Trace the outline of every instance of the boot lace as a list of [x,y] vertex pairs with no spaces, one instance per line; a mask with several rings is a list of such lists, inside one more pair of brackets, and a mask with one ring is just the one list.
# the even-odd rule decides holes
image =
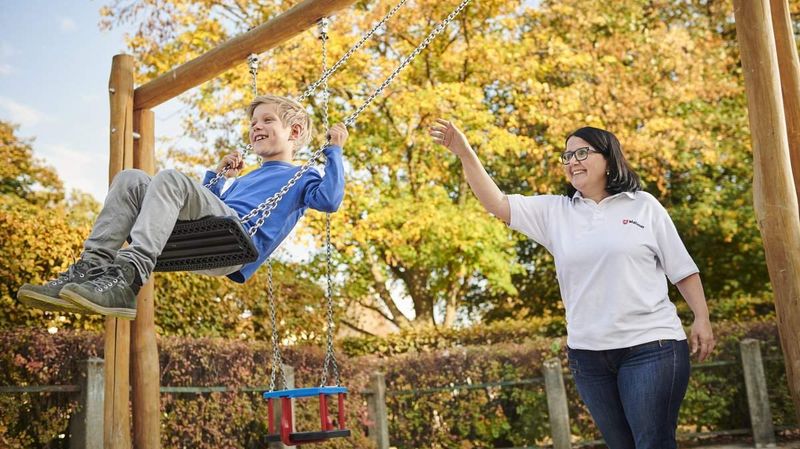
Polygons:
[[121,282],[127,284],[127,280],[125,279],[122,267],[116,264],[106,265],[92,268],[87,271],[86,275],[94,278],[86,282],[87,287],[92,287],[98,292],[102,292],[111,288]]
[[71,282],[77,277],[82,279],[87,275],[87,271],[82,268],[78,268],[79,264],[85,264],[81,261],[77,261],[69,266],[66,272],[59,273],[58,277],[50,282],[50,286],[56,286],[64,284]]

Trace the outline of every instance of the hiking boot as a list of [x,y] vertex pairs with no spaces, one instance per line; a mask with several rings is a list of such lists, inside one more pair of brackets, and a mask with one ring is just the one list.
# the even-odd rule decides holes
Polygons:
[[121,258],[116,258],[114,263],[90,269],[88,273],[93,278],[84,283],[70,283],[61,290],[60,297],[76,305],[102,315],[134,320],[136,316],[136,296],[142,284],[137,270],[133,264]]
[[48,311],[53,311],[79,313],[84,313],[88,311],[70,302],[60,298],[59,294],[64,286],[70,283],[81,284],[91,279],[87,273],[94,265],[81,259],[69,267],[67,271],[60,273],[56,279],[50,281],[43,285],[36,285],[27,283],[21,286],[17,294],[17,299],[24,305]]

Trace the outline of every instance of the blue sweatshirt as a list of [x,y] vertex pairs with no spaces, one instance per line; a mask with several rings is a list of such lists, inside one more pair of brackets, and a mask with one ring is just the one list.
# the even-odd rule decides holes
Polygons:
[[[344,179],[341,147],[330,145],[323,150],[326,156],[325,175],[321,176],[317,170],[309,169],[288,191],[253,237],[253,242],[260,255],[256,261],[245,265],[238,271],[228,275],[231,280],[243,284],[283,241],[309,207],[324,212],[335,212],[340,205],[344,194]],[[259,168],[233,181],[229,189],[221,193],[223,183],[218,183],[211,187],[211,191],[237,212],[242,217],[272,196],[285,185],[300,170],[299,166],[284,161],[267,161]],[[207,184],[216,174],[207,170],[203,184]],[[243,226],[248,230],[258,220],[259,214]]]

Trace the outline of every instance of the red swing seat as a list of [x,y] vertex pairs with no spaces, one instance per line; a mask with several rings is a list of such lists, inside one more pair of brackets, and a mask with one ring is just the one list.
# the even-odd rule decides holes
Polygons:
[[[268,400],[268,434],[266,438],[267,442],[275,442],[280,441],[289,446],[320,442],[335,438],[349,437],[351,433],[345,426],[345,407],[344,403],[348,388],[328,386],[326,387],[293,389],[276,391],[264,393],[263,397]],[[314,431],[294,432],[294,426],[292,408],[292,399],[296,398],[315,397],[319,397],[319,411],[321,431]],[[333,420],[328,411],[329,396],[337,396],[337,420],[338,428],[334,426]],[[275,417],[274,402],[280,398],[281,414],[280,431],[275,430]]]

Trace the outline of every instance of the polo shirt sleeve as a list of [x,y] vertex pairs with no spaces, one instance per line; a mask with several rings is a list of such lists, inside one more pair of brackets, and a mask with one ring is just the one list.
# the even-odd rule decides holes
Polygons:
[[548,217],[550,213],[553,195],[546,195],[526,196],[515,194],[507,197],[509,202],[510,210],[510,220],[509,227],[524,234],[533,240],[549,249],[551,241],[548,231]]
[[657,244],[656,252],[658,259],[671,283],[675,284],[692,274],[700,272],[698,268],[689,254],[677,231],[676,227],[665,209],[659,203],[654,222],[654,231]]

